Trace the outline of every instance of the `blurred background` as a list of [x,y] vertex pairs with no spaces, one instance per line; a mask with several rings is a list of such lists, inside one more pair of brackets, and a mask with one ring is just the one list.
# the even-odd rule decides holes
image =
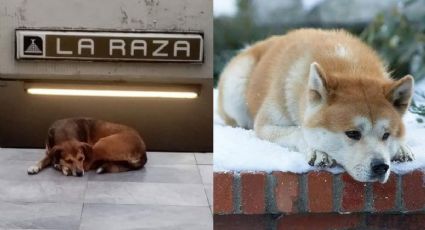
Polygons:
[[272,35],[283,34],[292,29],[303,27],[328,28],[343,28],[358,36],[374,48],[387,63],[394,77],[402,77],[407,74],[412,74],[415,78],[417,85],[422,87],[416,87],[415,103],[412,107],[411,111],[425,116],[425,107],[422,105],[425,99],[425,0],[389,0],[381,1],[359,0],[231,0],[214,0],[214,79],[216,84],[222,69],[225,65],[239,50],[252,43]]

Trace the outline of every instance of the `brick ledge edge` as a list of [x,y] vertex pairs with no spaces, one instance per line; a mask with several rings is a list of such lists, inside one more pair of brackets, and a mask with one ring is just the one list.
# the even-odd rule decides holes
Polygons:
[[279,172],[266,173],[262,172],[243,172],[239,173],[229,172],[214,172],[214,214],[281,214],[316,213],[356,213],[360,212],[379,213],[392,213],[396,214],[413,212],[425,213],[425,175],[423,170],[416,170],[402,175],[391,173],[389,180],[385,184],[375,183],[363,183],[355,181],[346,173],[335,174],[325,171],[313,171],[302,174]]

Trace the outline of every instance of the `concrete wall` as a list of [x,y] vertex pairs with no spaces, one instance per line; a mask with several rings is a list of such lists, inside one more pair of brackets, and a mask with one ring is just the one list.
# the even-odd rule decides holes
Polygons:
[[[7,79],[43,78],[64,79],[121,79],[131,81],[166,79],[183,78],[210,78],[212,74],[212,0],[127,0],[123,1],[109,0],[30,0],[0,0],[0,78]],[[84,29],[129,30],[204,31],[205,59],[205,64],[175,64],[141,63],[103,63],[51,61],[15,61],[14,30],[19,27],[61,28]]]

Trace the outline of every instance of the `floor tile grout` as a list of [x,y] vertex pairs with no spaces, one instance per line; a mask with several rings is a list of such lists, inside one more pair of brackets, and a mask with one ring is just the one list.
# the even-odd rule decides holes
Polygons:
[[[80,203],[72,202],[46,202],[42,201],[32,202],[12,201],[4,202],[5,201],[0,201],[0,203],[19,204],[64,204],[77,205],[81,205],[83,211],[85,207],[85,205],[98,205],[119,206],[149,206],[174,207],[192,207],[197,208],[202,207],[206,207],[210,206],[210,204],[206,205],[178,205],[158,204],[151,204],[135,203],[131,204],[125,203],[115,203],[95,202],[91,203],[87,202]],[[82,216],[82,212],[80,213]]]
[[201,177],[201,181],[202,183],[205,196],[206,199],[209,206],[210,206],[210,202],[208,198],[207,192],[205,188],[205,185],[202,179],[202,176],[200,170],[199,165],[197,165],[198,171],[199,176]]
[[[153,204],[131,203],[133,204],[125,203],[112,203],[96,202],[92,203],[86,202],[82,204],[85,205],[98,205],[117,206],[141,206],[160,207],[182,207],[189,208],[191,207],[196,208],[209,207],[210,205],[207,201],[207,205],[178,205],[160,204]],[[208,199],[207,200],[208,202]]]
[[81,209],[80,219],[79,220],[79,225],[78,229],[82,229],[81,228],[83,217],[83,215],[85,204],[84,202]]
[[88,189],[89,178],[87,178],[86,184],[83,195],[83,203],[81,211],[80,219],[79,228],[77,229],[81,229],[81,227],[83,216],[84,209],[85,205],[86,193]]

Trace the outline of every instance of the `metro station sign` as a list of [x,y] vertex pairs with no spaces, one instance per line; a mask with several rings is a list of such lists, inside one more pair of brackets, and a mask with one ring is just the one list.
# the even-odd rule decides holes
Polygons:
[[203,62],[203,38],[201,34],[191,33],[167,33],[145,32],[117,32],[53,31],[16,29],[16,57],[18,60],[27,59],[47,59],[70,60],[101,61],[128,61],[151,62],[180,62],[199,63]]

